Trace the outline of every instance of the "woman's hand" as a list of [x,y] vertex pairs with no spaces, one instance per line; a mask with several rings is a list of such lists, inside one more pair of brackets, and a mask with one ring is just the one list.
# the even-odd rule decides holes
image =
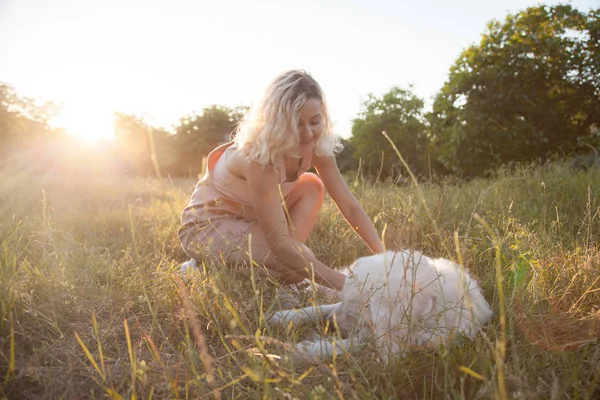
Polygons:
[[241,210],[242,216],[246,221],[251,222],[256,220],[257,219],[255,211],[253,207],[245,205],[241,205]]

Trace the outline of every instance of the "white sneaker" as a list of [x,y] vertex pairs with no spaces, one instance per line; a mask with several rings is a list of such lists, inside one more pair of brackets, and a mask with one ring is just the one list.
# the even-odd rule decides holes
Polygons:
[[313,288],[313,284],[310,280],[306,279],[297,285],[303,287],[303,291],[308,294],[312,294],[316,289],[316,292],[325,297],[329,300],[341,300],[341,293],[334,289],[329,288],[323,285],[315,283]]
[[195,259],[191,259],[181,264],[179,268],[179,274],[183,276],[193,273],[198,270],[197,265],[197,263]]

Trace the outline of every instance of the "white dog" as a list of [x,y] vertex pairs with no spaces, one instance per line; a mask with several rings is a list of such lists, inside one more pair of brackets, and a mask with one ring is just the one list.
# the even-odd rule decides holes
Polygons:
[[295,347],[313,356],[330,357],[335,352],[345,352],[364,344],[370,337],[374,339],[380,358],[385,362],[392,355],[411,349],[436,346],[460,334],[473,338],[485,323],[490,320],[492,312],[477,283],[464,268],[446,259],[432,259],[416,251],[407,251],[389,252],[359,259],[348,270],[349,276],[342,290],[342,302],[335,304],[276,312],[268,321],[273,324],[302,323],[315,322],[327,315],[331,324],[338,327],[341,334],[346,339],[310,341],[301,342]]

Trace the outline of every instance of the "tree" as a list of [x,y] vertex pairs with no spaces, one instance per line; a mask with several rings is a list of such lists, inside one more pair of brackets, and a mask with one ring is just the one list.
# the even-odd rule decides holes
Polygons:
[[381,133],[385,130],[415,174],[426,174],[428,169],[427,164],[427,151],[428,147],[427,126],[425,122],[423,112],[424,102],[409,90],[394,87],[380,98],[370,94],[364,103],[358,118],[354,119],[350,143],[354,148],[354,158],[362,160],[363,169],[367,175],[383,178],[390,177],[397,177],[405,172],[404,168],[387,139]]
[[479,44],[466,48],[451,68],[448,80],[436,98],[430,117],[434,141],[440,152],[440,161],[454,171],[467,175],[480,175],[486,170],[511,161],[545,160],[551,153],[571,153],[584,143],[594,141],[591,128],[600,121],[600,10],[591,11],[586,15],[566,5],[532,7],[507,17],[503,23],[491,21]]
[[180,122],[175,128],[175,139],[178,153],[180,157],[181,173],[194,176],[201,172],[203,157],[207,156],[210,151],[220,144],[230,140],[237,126],[242,119],[245,112],[245,107],[231,108],[221,106],[213,105],[205,109],[199,114],[195,114],[181,118]]
[[139,116],[121,113],[114,113],[114,129],[115,145],[122,162],[127,165],[126,169],[136,175],[161,177],[163,173],[170,173],[176,169],[177,157],[175,152],[173,136],[163,129],[151,126]]
[[4,83],[0,82],[0,142],[3,148],[8,148],[14,145],[31,145],[34,140],[45,138],[53,133],[49,125],[49,120],[56,116],[59,110],[58,106],[51,102],[46,102],[26,97],[19,96],[12,87]]
[[355,149],[352,144],[350,139],[343,138],[339,141],[343,146],[342,151],[336,154],[336,158],[337,164],[340,170],[344,174],[356,174],[359,164],[358,160],[354,158]]

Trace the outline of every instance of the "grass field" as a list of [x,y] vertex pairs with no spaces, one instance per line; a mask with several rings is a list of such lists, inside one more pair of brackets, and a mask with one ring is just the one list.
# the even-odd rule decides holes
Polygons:
[[[499,172],[496,177],[465,182],[452,180],[399,187],[384,183],[368,184],[350,177],[348,182],[384,237],[387,248],[414,247],[432,256],[442,256],[463,262],[479,280],[495,314],[492,321],[474,341],[463,341],[439,350],[417,351],[383,366],[368,348],[354,356],[342,355],[325,363],[309,363],[280,342],[294,342],[311,334],[306,328],[272,329],[263,318],[277,308],[278,288],[271,283],[249,279],[247,274],[218,263],[209,264],[201,273],[180,280],[173,272],[185,258],[175,235],[180,215],[195,182],[188,180],[134,180],[100,172],[88,174],[44,166],[33,168],[9,161],[0,171],[0,397],[9,399],[168,398],[238,398],[327,399],[331,398],[424,399],[600,399],[600,171],[574,171],[561,164]],[[327,201],[309,245],[324,263],[341,268],[369,252]]]

